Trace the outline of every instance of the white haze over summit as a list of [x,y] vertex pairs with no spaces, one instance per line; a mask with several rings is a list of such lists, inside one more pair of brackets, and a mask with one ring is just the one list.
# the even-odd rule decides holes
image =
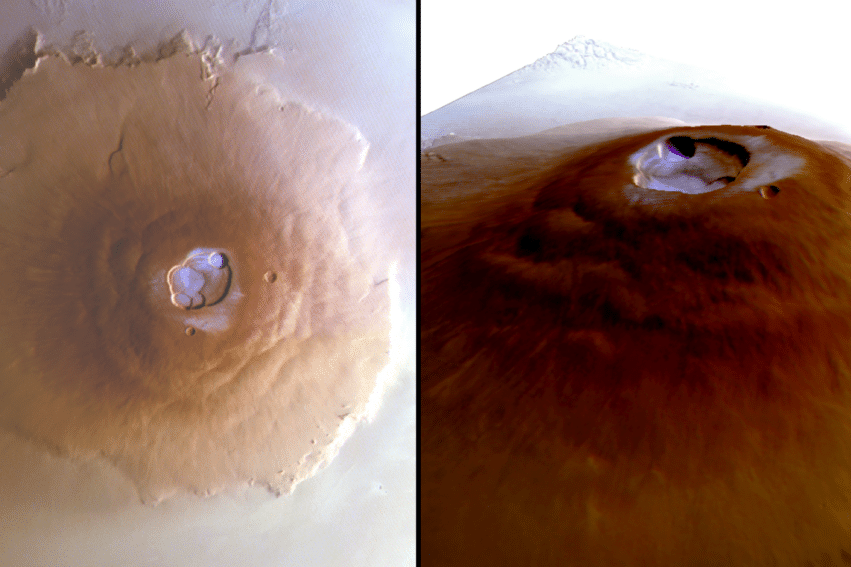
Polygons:
[[847,6],[827,0],[812,0],[796,10],[780,10],[769,0],[653,3],[618,0],[607,2],[549,2],[545,0],[530,0],[509,9],[496,8],[479,0],[431,0],[422,5],[422,105],[422,116],[518,69],[580,34],[657,57],[722,72],[740,87],[763,98],[802,110],[823,113],[837,122],[849,123],[851,119],[843,94],[846,81],[838,65],[847,51]]
[[699,67],[668,60],[582,36],[577,36],[550,53],[508,75],[421,117],[421,149],[463,139],[524,136],[573,122],[612,117],[670,117],[689,123],[769,124],[776,128],[810,138],[848,141],[851,137],[851,121],[844,121],[814,99],[812,106],[792,105],[767,93],[755,93],[728,73],[708,71]]

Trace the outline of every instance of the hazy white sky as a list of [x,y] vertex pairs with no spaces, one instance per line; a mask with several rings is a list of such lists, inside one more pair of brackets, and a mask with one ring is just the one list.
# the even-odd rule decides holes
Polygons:
[[776,89],[776,98],[805,106],[811,89],[830,89],[835,95],[832,100],[839,110],[845,107],[845,73],[834,73],[835,67],[845,67],[848,7],[831,0],[813,0],[787,8],[775,2],[739,0],[669,1],[647,2],[616,0],[577,2],[572,1],[532,0],[505,4],[476,0],[424,0],[421,5],[422,115],[440,107],[523,66],[553,50],[577,34],[662,57],[727,71],[755,89]]

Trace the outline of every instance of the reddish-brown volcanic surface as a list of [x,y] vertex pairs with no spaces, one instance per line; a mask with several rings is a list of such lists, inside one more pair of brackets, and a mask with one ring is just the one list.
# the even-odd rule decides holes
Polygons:
[[[600,142],[603,122],[573,128],[560,141],[551,135],[500,141],[473,141],[433,148],[422,157],[422,548],[424,565],[710,566],[851,565],[851,202],[851,169],[844,158],[822,145],[771,129],[739,126],[683,127],[655,130],[646,124]],[[636,188],[630,155],[675,135],[720,148],[738,166],[724,188],[697,194]]]

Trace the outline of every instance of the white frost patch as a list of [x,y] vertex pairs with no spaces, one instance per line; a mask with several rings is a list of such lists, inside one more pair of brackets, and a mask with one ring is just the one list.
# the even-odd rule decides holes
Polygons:
[[[737,190],[753,190],[781,179],[799,174],[804,164],[804,158],[777,149],[765,136],[724,136],[723,140],[742,145],[751,156],[746,168],[742,166],[736,157],[710,145],[698,141],[702,137],[710,137],[703,131],[686,131],[682,133],[670,133],[631,155],[628,160],[635,171],[632,182],[640,188],[689,194],[701,194],[725,188],[735,179]],[[670,140],[678,136],[688,137],[696,142],[694,154],[686,157],[671,146]]]

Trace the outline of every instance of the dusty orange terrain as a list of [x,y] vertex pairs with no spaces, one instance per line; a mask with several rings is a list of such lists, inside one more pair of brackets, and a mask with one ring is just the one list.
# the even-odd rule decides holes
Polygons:
[[[851,170],[840,145],[818,143],[761,126],[659,127],[661,122],[583,123],[563,131],[510,140],[474,141],[437,147],[422,155],[422,558],[426,566],[811,566],[851,565]],[[665,184],[688,184],[688,192],[658,189]]]

